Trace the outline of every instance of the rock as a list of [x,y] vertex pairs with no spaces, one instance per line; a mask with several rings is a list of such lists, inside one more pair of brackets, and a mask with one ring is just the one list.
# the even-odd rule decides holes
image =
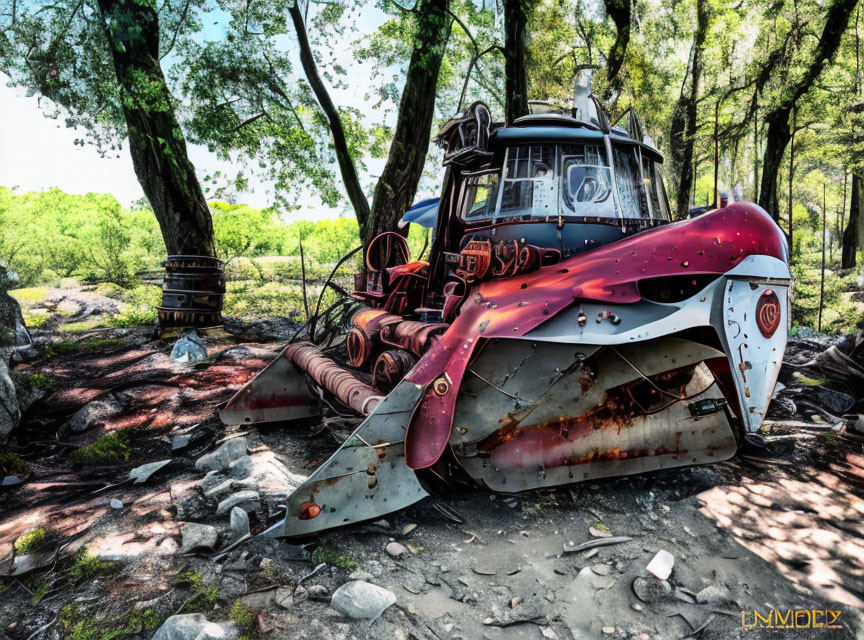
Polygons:
[[417,524],[411,523],[402,527],[401,534],[403,537],[407,536],[411,533],[417,528]]
[[0,350],[0,444],[6,443],[12,430],[18,426],[21,416],[21,412],[15,386],[10,376],[6,357],[2,355],[4,351]]
[[175,436],[172,440],[172,451],[179,451],[185,449],[191,442],[192,438],[192,434],[182,434]]
[[106,398],[92,401],[80,408],[60,429],[60,434],[81,433],[92,428],[100,428],[104,427],[124,410],[124,406],[115,396],[107,396]]
[[309,599],[319,601],[329,601],[329,592],[325,586],[319,584],[309,586],[307,590]]
[[169,464],[172,461],[169,459],[150,463],[132,469],[129,473],[129,479],[133,480],[136,484],[145,482],[155,473]]
[[598,523],[589,527],[589,533],[592,537],[601,538],[607,538],[612,536],[612,534],[608,527],[600,523]]
[[214,451],[199,458],[196,464],[196,469],[203,471],[219,471],[228,469],[231,463],[243,458],[248,457],[246,449],[246,441],[244,437],[238,437],[227,441]]
[[273,599],[276,605],[285,609],[293,609],[293,593],[292,589],[284,587],[279,587],[275,592]]
[[694,597],[678,588],[673,589],[673,595],[676,599],[689,604],[694,604],[696,601]]
[[397,542],[391,542],[386,545],[385,549],[386,553],[392,557],[397,558],[401,557],[409,553],[409,550],[403,545]]
[[4,477],[0,486],[6,487],[15,486],[21,484],[23,481],[19,476],[15,475],[9,475]]
[[674,566],[674,556],[668,551],[660,549],[646,567],[647,571],[659,579],[664,580],[668,579]]
[[260,494],[256,491],[240,491],[221,501],[218,506],[216,511],[217,515],[224,515],[228,513],[234,508],[238,506],[244,508],[247,512],[256,509]]
[[639,576],[635,578],[632,584],[632,590],[637,597],[644,602],[649,603],[657,601],[670,595],[672,590],[668,582],[664,580],[658,580],[652,577]]
[[206,345],[199,335],[195,331],[183,332],[176,342],[170,354],[170,359],[175,362],[180,363],[192,363],[207,359]]
[[597,564],[590,567],[592,572],[600,576],[608,576],[612,571],[612,566],[605,564]]
[[609,626],[603,626],[601,630],[603,634],[605,634],[610,635],[615,633],[615,627]]
[[696,601],[701,604],[718,604],[729,600],[729,591],[724,587],[715,585],[711,585],[699,591],[696,595]]
[[123,503],[121,500],[114,498],[113,497],[110,501],[110,505],[113,509],[118,510],[123,508]]
[[244,510],[236,506],[232,508],[230,515],[230,526],[232,533],[234,539],[238,539],[250,533],[250,524],[248,514]]
[[209,525],[190,522],[181,524],[181,531],[182,541],[180,551],[186,553],[198,550],[212,550],[218,542],[218,530],[214,527]]
[[[211,498],[217,498],[231,492],[234,488],[234,481],[230,479],[222,480],[222,481],[215,485],[205,489],[203,492],[206,497]],[[204,488],[203,481],[202,482],[202,488]],[[214,474],[218,472],[210,472]]]
[[26,555],[15,555],[9,574],[9,576],[21,576],[31,572],[54,564],[57,557],[57,551],[56,550],[49,550],[35,551]]
[[202,613],[174,615],[167,619],[154,635],[152,640],[234,640],[240,635],[235,623],[220,624],[209,622]]
[[374,621],[390,606],[396,602],[396,595],[388,590],[373,584],[363,581],[352,581],[344,584],[335,591],[331,600],[331,605],[335,610],[352,618]]

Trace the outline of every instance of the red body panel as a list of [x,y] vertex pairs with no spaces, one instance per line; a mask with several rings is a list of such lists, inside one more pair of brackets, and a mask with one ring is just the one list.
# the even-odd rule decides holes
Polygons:
[[[406,431],[405,453],[408,466],[414,469],[426,468],[434,464],[443,452],[449,438],[460,383],[479,339],[522,336],[579,299],[616,303],[639,302],[638,281],[645,278],[694,274],[723,274],[749,255],[766,255],[788,262],[788,248],[782,232],[765,211],[755,205],[738,203],[691,220],[683,221],[644,232],[524,275],[481,283],[470,292],[456,319],[420,361],[406,380],[427,387]],[[450,378],[446,393],[436,392],[431,383],[444,374]]]

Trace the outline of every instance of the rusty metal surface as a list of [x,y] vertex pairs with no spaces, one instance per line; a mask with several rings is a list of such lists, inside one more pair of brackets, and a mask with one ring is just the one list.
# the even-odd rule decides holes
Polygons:
[[[421,389],[403,380],[378,406],[336,452],[288,497],[286,507],[285,536],[300,536],[360,521],[376,518],[401,509],[428,495],[404,460],[404,442],[405,426],[419,398]],[[310,503],[319,507],[318,516],[309,519]]]
[[294,420],[320,415],[319,401],[310,391],[305,377],[286,355],[287,348],[252,380],[246,383],[229,402],[219,415],[222,422],[227,425],[273,422]]
[[[520,337],[551,319],[580,299],[617,304],[632,304],[641,300],[637,282],[644,278],[710,273],[722,274],[735,268],[749,257],[765,256],[781,265],[787,260],[788,249],[783,234],[767,214],[757,206],[738,203],[698,218],[643,232],[617,242],[540,269],[532,273],[502,280],[492,280],[476,286],[469,294],[452,325],[411,372],[409,379],[425,388],[423,399],[414,414],[406,438],[406,460],[413,469],[426,468],[435,463],[443,452],[450,434],[455,400],[453,393],[437,395],[432,388],[435,380],[446,375],[452,387],[458,389],[478,339],[494,337]],[[662,333],[670,333],[693,325],[662,326]]]
[[317,383],[336,397],[339,401],[348,406],[361,415],[368,415],[380,401],[380,395],[375,389],[358,379],[351,373],[328,357],[314,344],[300,341],[289,345],[284,352],[284,357],[310,376]]
[[[471,366],[458,401],[450,444],[468,474],[498,491],[512,492],[591,479],[722,460],[734,455],[736,440],[724,412],[696,418],[690,415],[687,404],[703,398],[724,399],[704,361],[723,354],[707,346],[668,337],[646,343],[599,350],[589,357],[554,345],[504,339],[492,349],[485,349]],[[552,347],[564,352],[551,367],[549,361]]]
[[373,368],[372,379],[373,387],[384,393],[388,393],[393,390],[409,370],[413,367],[417,360],[411,353],[401,349],[391,349],[380,354],[376,360]]
[[422,356],[428,349],[434,336],[444,333],[449,325],[442,323],[426,323],[414,321],[402,321],[398,323],[388,324],[382,327],[380,334],[382,342],[389,345],[406,349],[417,356]]

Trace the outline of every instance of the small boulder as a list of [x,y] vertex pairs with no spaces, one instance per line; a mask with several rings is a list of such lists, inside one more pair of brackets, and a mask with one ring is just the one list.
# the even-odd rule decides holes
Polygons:
[[403,545],[397,542],[391,542],[386,545],[385,550],[388,555],[395,558],[399,558],[409,553],[409,550]]
[[152,640],[235,640],[239,635],[239,631],[234,623],[219,624],[208,621],[204,615],[199,613],[175,615],[167,619],[154,635]]
[[711,585],[699,591],[696,595],[696,601],[701,604],[718,604],[729,600],[729,592],[724,586]]
[[202,338],[194,331],[182,333],[173,347],[170,356],[171,360],[178,363],[192,363],[207,359],[207,354],[206,347]]
[[5,443],[12,430],[17,427],[21,417],[21,412],[18,400],[15,386],[10,376],[5,357],[0,357],[0,444]]
[[190,522],[181,524],[181,534],[182,538],[181,551],[185,553],[192,552],[198,550],[212,550],[218,542],[218,530],[214,527],[209,525]]
[[120,414],[124,409],[123,405],[115,396],[109,396],[103,399],[91,401],[79,409],[60,429],[61,434],[76,433],[81,433],[90,429],[104,427],[112,419]]
[[394,593],[379,586],[363,581],[352,581],[344,584],[335,591],[331,600],[331,606],[336,610],[352,618],[373,621],[379,617],[387,608],[396,602],[396,597]]
[[241,508],[236,506],[232,508],[230,515],[230,526],[234,539],[238,539],[250,533],[250,524],[248,514]]
[[251,511],[256,508],[260,497],[258,491],[240,491],[226,498],[220,502],[217,508],[217,515],[224,515],[228,513],[235,507],[240,507],[247,511]]
[[246,449],[246,440],[242,437],[238,437],[227,441],[214,451],[199,458],[196,464],[196,469],[203,471],[217,471],[226,470],[230,467],[231,463],[248,456]]
[[326,587],[317,583],[316,585],[312,585],[307,589],[307,593],[310,600],[323,601],[329,601],[329,593]]

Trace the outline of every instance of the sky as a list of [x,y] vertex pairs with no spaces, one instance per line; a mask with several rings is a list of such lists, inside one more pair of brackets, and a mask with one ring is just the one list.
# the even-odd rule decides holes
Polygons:
[[[82,136],[82,132],[66,128],[62,117],[56,120],[46,117],[41,109],[38,96],[27,97],[24,89],[8,87],[9,78],[0,72],[0,185],[15,188],[17,193],[46,190],[55,187],[72,194],[111,193],[125,207],[144,196],[136,178],[127,146],[107,157],[101,157],[93,145],[75,146],[74,141]],[[363,98],[371,83],[372,64],[357,64],[349,46],[336,58],[349,72],[346,77],[348,87],[330,89],[335,104],[348,104],[356,107],[374,122],[380,119],[380,114],[373,111]],[[288,214],[291,220],[315,220],[353,214],[349,207],[330,208],[322,204],[314,194],[305,193],[299,202],[300,210]],[[231,164],[220,160],[203,146],[188,144],[188,153],[200,178],[218,170],[231,175],[237,170]],[[237,195],[238,202],[262,209],[272,203],[271,186],[253,177],[250,181],[251,191]],[[356,37],[370,33],[384,21],[386,15],[374,8],[361,15]],[[370,178],[378,175],[383,167],[383,160],[369,159],[367,163],[368,173],[361,177],[361,184],[367,184]],[[214,14],[210,13],[205,36],[216,36],[219,29],[218,21],[213,21]],[[299,60],[294,68],[300,69]]]

